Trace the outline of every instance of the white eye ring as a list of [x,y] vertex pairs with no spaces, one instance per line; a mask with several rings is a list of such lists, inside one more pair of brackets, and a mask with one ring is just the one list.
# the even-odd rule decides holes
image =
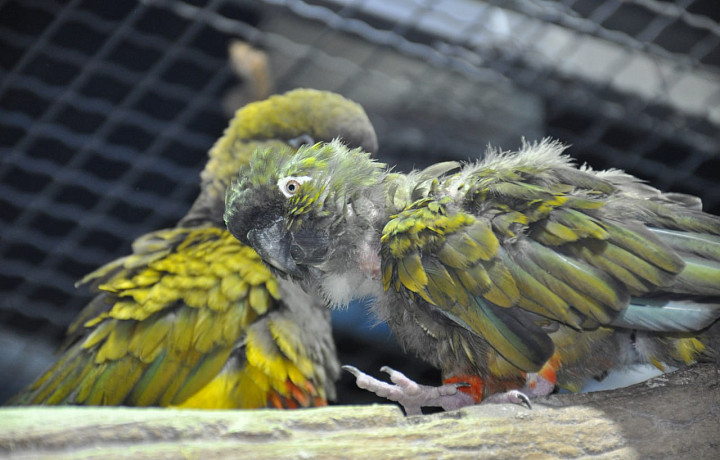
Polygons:
[[289,176],[278,180],[277,185],[278,187],[285,197],[289,198],[298,193],[301,185],[312,177],[307,176]]

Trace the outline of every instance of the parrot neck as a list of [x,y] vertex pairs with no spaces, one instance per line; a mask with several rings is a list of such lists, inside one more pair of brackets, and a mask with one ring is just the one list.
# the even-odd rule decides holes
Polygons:
[[330,305],[337,307],[346,306],[353,300],[380,295],[382,290],[380,259],[380,243],[381,231],[387,218],[384,195],[384,186],[380,180],[372,185],[367,185],[350,200],[345,203],[342,218],[338,223],[339,227],[333,232],[339,235],[335,241],[333,255],[320,269],[323,274],[319,282],[320,292]]
[[383,292],[379,251],[380,243],[379,237],[367,232],[365,238],[359,235],[358,243],[353,246],[352,251],[343,251],[340,257],[346,261],[342,269],[327,271],[320,280],[319,284],[320,292],[332,307],[346,307],[351,301],[367,297],[376,297]]

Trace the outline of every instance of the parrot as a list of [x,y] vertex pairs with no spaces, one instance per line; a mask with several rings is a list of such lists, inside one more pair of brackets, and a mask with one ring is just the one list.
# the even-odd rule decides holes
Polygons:
[[301,88],[240,107],[221,137],[209,151],[207,165],[201,173],[201,190],[195,202],[175,227],[152,232],[135,239],[131,254],[108,263],[85,277],[77,284],[88,286],[96,294],[68,329],[67,343],[57,362],[35,381],[8,402],[12,405],[113,405],[216,409],[245,408],[293,408],[325,405],[335,397],[335,384],[340,372],[327,308],[319,297],[311,297],[286,280],[276,279],[253,249],[239,242],[226,230],[223,217],[226,189],[256,148],[297,148],[303,143],[338,138],[369,151],[377,150],[377,136],[362,106],[334,93]]
[[291,281],[308,293],[323,297],[329,306],[346,306],[351,299],[369,298],[373,315],[387,324],[405,351],[414,353],[442,372],[441,386],[421,385],[385,365],[392,384],[376,379],[351,366],[343,366],[355,376],[357,385],[402,405],[408,415],[421,414],[424,407],[455,409],[483,402],[512,403],[531,407],[530,398],[546,395],[561,387],[578,392],[586,380],[635,363],[652,364],[662,369],[693,363],[712,354],[703,336],[720,315],[720,217],[703,212],[699,198],[679,193],[664,193],[620,169],[594,170],[587,165],[577,166],[559,140],[540,139],[511,152],[489,147],[480,160],[464,162],[448,161],[403,174],[338,140],[301,147],[295,156],[286,149],[258,149],[227,191],[225,217],[227,228],[236,238],[254,248],[274,273]]

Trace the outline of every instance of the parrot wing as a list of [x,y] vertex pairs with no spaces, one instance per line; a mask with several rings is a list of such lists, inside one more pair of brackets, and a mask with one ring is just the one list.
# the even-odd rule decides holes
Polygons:
[[616,170],[602,174],[572,167],[555,143],[528,146],[517,155],[491,154],[487,159],[450,176],[436,178],[430,186],[422,185],[428,191],[389,219],[382,232],[381,261],[384,287],[421,298],[453,323],[482,337],[505,359],[522,370],[535,372],[553,355],[553,343],[549,336],[548,320],[579,329],[592,329],[602,326],[680,331],[701,329],[720,316],[719,302],[676,304],[671,308],[648,308],[648,302],[634,302],[636,297],[680,294],[699,297],[720,295],[720,219],[685,205],[686,200],[663,194]]
[[[210,226],[203,228],[179,228],[157,231],[135,241],[133,254],[110,263],[85,277],[79,284],[88,284],[99,293],[69,330],[75,339],[58,362],[10,404],[151,405],[211,408],[293,407],[323,404],[337,371],[329,329],[312,337],[303,330],[313,316],[327,313],[307,303],[290,310],[282,301],[277,282],[254,251],[238,242],[226,230]],[[326,317],[317,323],[327,324]]]

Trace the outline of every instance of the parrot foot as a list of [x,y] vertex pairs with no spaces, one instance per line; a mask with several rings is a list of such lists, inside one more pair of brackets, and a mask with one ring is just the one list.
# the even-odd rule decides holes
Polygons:
[[388,374],[394,385],[376,379],[366,374],[353,366],[345,365],[343,368],[355,376],[357,386],[372,392],[381,397],[397,402],[402,405],[407,415],[421,415],[421,407],[440,407],[446,410],[459,409],[476,403],[475,398],[457,389],[467,385],[463,383],[447,384],[435,387],[418,384],[401,373],[387,366],[383,366],[380,370]]

